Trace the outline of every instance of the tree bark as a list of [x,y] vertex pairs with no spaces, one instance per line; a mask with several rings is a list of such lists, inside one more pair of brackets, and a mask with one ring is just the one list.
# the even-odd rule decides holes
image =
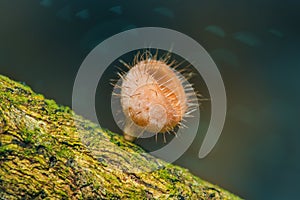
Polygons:
[[42,95],[34,93],[28,86],[11,80],[5,76],[0,76],[0,199],[238,199],[240,198],[193,175],[185,169],[165,162],[148,154],[144,150],[132,143],[125,141],[122,136],[103,129],[89,121],[75,114],[70,108],[58,105],[52,100],[45,99]]

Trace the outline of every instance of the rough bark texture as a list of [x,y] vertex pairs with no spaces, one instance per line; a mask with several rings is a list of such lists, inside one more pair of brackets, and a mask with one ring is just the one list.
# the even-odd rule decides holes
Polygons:
[[42,95],[34,93],[29,87],[0,75],[0,199],[137,199],[240,199],[234,195],[193,175],[185,169],[164,162],[146,153],[139,147],[132,143],[124,141],[122,136],[103,129],[75,114],[67,107],[59,106],[52,100],[45,99]]

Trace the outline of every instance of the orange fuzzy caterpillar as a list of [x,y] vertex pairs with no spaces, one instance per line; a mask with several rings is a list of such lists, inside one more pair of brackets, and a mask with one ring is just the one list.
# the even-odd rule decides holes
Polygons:
[[124,63],[129,69],[128,73],[119,74],[122,80],[120,98],[121,96],[121,106],[126,119],[125,120],[124,135],[125,139],[132,141],[146,131],[153,133],[163,133],[172,131],[177,126],[181,126],[184,117],[190,116],[190,113],[194,111],[198,101],[197,97],[194,95],[194,91],[192,87],[183,76],[172,67],[175,62],[168,63],[170,58],[168,54],[164,59],[157,60],[157,54],[153,56],[147,52],[149,54],[138,54],[135,58],[134,63],[132,67]]

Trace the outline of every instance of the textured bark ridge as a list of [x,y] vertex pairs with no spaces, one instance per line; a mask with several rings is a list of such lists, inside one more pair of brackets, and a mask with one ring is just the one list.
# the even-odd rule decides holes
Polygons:
[[0,75],[0,199],[239,199],[238,197],[193,175],[185,169],[164,162],[148,154],[138,146],[124,140],[122,136],[103,129],[75,114],[69,107],[59,106],[52,100],[45,99],[42,95],[34,93],[29,87]]

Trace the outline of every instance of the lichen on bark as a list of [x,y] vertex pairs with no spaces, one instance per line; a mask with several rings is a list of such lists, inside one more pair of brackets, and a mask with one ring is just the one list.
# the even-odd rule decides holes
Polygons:
[[58,105],[52,100],[48,100],[42,95],[35,93],[27,86],[0,75],[0,199],[241,199],[219,187],[202,180],[192,174],[186,169],[165,162],[148,154],[141,148],[132,143],[125,141],[122,136],[103,129],[89,121],[75,114],[70,108]]

